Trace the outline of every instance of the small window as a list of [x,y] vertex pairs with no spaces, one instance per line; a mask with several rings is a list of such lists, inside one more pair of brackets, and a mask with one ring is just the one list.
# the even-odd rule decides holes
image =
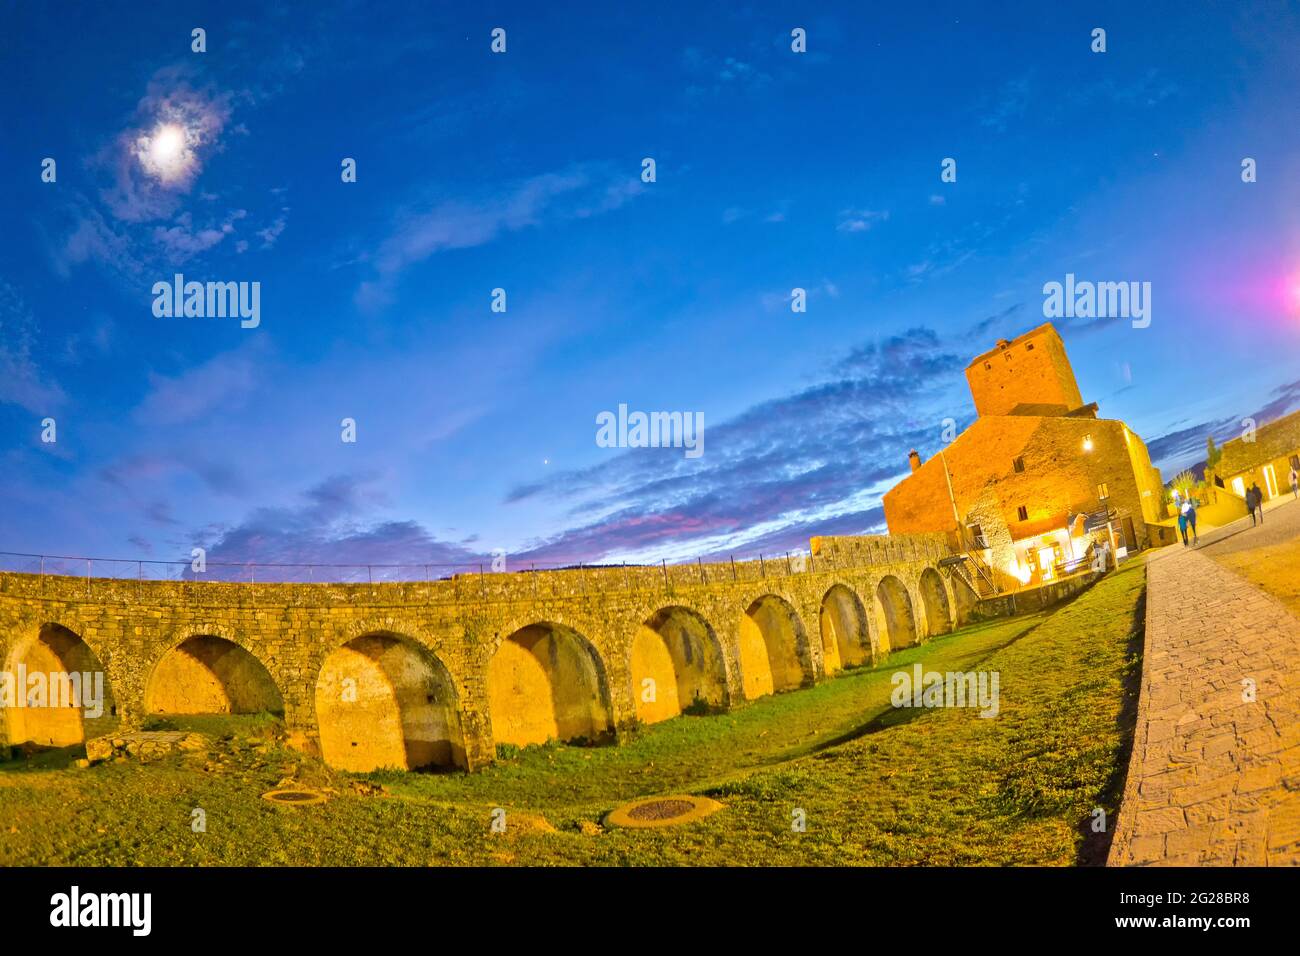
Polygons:
[[1022,473],[1025,469],[1023,457],[1017,457],[1013,459],[1013,468],[1015,473]]
[[1098,485],[1098,498],[1103,501],[1109,499],[1108,485],[1104,482]]
[[1004,356],[1007,361],[1010,361],[1012,357],[1012,353],[1009,351],[1004,352]]
[[1026,344],[1026,351],[1032,351],[1035,347],[1033,343],[1032,342]]
[[1018,507],[1018,517],[1020,521],[1027,521],[1028,519],[1027,506],[1022,505]]
[[991,370],[991,363],[987,362],[985,364],[985,369],[987,370]]

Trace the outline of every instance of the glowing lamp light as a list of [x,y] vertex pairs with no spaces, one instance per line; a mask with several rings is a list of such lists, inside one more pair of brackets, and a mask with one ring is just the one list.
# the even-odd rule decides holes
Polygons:
[[1093,441],[1091,435],[1086,435],[1083,440],[1082,447],[1084,452],[1091,452],[1093,449]]

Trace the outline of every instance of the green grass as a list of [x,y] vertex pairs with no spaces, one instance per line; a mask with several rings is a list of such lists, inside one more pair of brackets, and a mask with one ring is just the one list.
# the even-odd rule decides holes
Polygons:
[[[211,753],[75,769],[65,753],[0,764],[0,864],[415,864],[1067,864],[1097,861],[1106,841],[1089,837],[1085,824],[1098,805],[1114,819],[1132,723],[1135,666],[1133,636],[1145,580],[1142,565],[1134,562],[1054,612],[983,623],[892,656],[885,666],[855,670],[815,687],[763,699],[720,715],[681,718],[647,727],[619,747],[530,746],[480,773],[346,775],[266,741],[274,720],[266,715],[207,723],[173,722],[176,727],[220,734]],[[929,670],[997,670],[1002,704],[998,718],[980,719],[972,709],[896,710],[890,706],[891,675],[919,660]],[[619,803],[639,796],[676,792],[708,794],[727,807],[694,825],[655,831],[580,832]],[[262,792],[287,781],[332,791],[328,804],[282,808],[259,799]],[[523,814],[543,815],[559,832],[529,832]],[[507,834],[488,832],[494,807],[507,809]],[[207,812],[207,832],[191,832],[191,811],[198,806]],[[804,833],[791,828],[795,809],[807,818]],[[367,795],[377,782],[387,794]]]

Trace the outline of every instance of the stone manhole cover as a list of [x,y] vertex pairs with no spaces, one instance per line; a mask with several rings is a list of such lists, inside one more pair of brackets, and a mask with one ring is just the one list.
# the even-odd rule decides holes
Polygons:
[[296,789],[277,789],[265,793],[261,796],[270,802],[293,805],[304,805],[324,803],[326,799],[324,795],[311,791]]
[[707,798],[692,796],[669,796],[645,798],[626,804],[610,812],[604,822],[609,826],[628,828],[644,828],[670,826],[693,822],[722,809],[722,804]]

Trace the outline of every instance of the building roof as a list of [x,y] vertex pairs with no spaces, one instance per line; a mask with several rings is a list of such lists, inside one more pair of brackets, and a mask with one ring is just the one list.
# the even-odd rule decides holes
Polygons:
[[1300,452],[1300,410],[1257,428],[1254,442],[1248,442],[1241,438],[1233,439],[1222,446],[1222,457],[1217,469],[1219,474],[1226,477],[1239,474],[1281,458]]
[[998,354],[1009,347],[1017,345],[1034,338],[1038,338],[1047,333],[1060,337],[1052,323],[1046,322],[1037,327],[1026,332],[1011,340],[999,340],[995,347],[977,356],[969,362],[967,368],[975,367],[993,355]]

